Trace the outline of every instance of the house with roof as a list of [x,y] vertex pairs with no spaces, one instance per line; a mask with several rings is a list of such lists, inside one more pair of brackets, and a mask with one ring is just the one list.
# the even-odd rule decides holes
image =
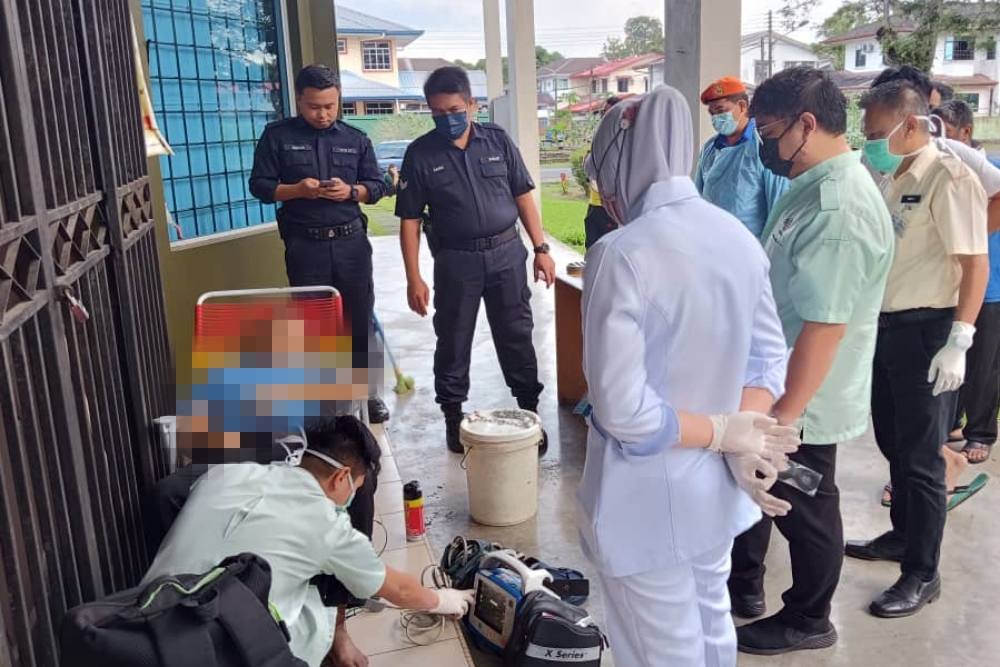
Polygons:
[[[932,78],[955,88],[955,97],[968,102],[977,115],[991,115],[1000,108],[1000,65],[997,60],[996,43],[999,35],[979,36],[944,33],[938,36],[931,73]],[[843,91],[863,91],[870,87],[871,83],[887,65],[878,38],[884,22],[876,21],[828,39],[823,44],[843,47],[845,51],[845,69],[832,75]],[[952,3],[952,7],[964,12],[1000,12],[1000,2]],[[903,16],[890,16],[890,24],[898,34],[905,35],[913,32],[916,26],[913,22]]]
[[[366,14],[337,4],[337,48],[341,73],[343,113],[345,117],[373,116],[428,112],[423,92],[423,85],[430,73],[440,67],[454,64],[442,58],[410,58],[399,55],[400,51],[423,35],[422,31]],[[474,99],[483,101],[487,100],[485,71],[468,71]]]
[[537,69],[536,75],[539,98],[539,104],[556,105],[572,95],[582,100],[589,93],[588,82],[580,79],[572,80],[572,76],[602,65],[608,62],[602,57],[575,57],[558,60]]
[[812,51],[809,45],[784,35],[762,31],[745,34],[741,38],[741,66],[739,75],[742,81],[756,85],[762,82],[770,76],[784,70],[803,66],[817,68],[824,59]]
[[571,87],[576,91],[580,101],[569,108],[572,114],[587,114],[599,110],[609,96],[625,97],[648,92],[651,88],[650,65],[663,60],[663,54],[653,54],[636,56],[593,65],[570,76]]
[[[786,69],[802,66],[821,68],[828,65],[828,60],[814,53],[808,45],[784,35],[774,34],[769,35],[766,31],[745,34],[741,38],[740,72],[734,74],[739,76],[749,92],[769,76]],[[664,83],[664,61],[662,57],[646,66],[651,88]]]

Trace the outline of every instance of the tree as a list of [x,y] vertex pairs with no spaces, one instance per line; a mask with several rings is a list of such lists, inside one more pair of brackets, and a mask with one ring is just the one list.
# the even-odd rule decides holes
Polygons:
[[543,67],[557,61],[565,59],[563,55],[557,51],[550,52],[544,47],[536,45],[535,49],[536,59],[536,69]]
[[[830,29],[827,37],[876,21],[888,14],[891,18],[889,24],[879,29],[877,37],[887,65],[910,65],[926,72],[932,68],[938,37],[942,34],[962,35],[989,41],[1000,29],[1000,2],[947,2],[943,0],[854,0],[844,5],[817,28],[822,35],[824,25]],[[786,0],[779,13],[785,30],[793,30],[808,23],[808,18],[816,8],[820,0]],[[914,26],[913,32],[901,33],[896,29],[902,21]]]
[[[793,32],[811,25],[826,38],[872,22],[882,16],[887,2],[891,11],[899,5],[899,0],[848,0],[832,15],[818,24],[811,21],[823,0],[785,0],[783,5],[776,13],[779,27],[785,32]],[[823,26],[833,19],[831,26],[834,30],[828,34],[823,34]],[[852,19],[864,19],[857,23]]]
[[[502,75],[503,85],[507,86],[509,82],[509,74],[508,59],[505,55],[502,59]],[[487,68],[485,59],[480,59],[472,69],[481,70],[485,71]]]
[[958,3],[941,0],[924,0],[913,2],[901,2],[896,15],[904,17],[916,27],[912,33],[902,35],[891,27],[881,29],[879,38],[887,65],[908,65],[929,72],[933,64],[938,37],[942,34],[978,38],[984,42],[990,42],[1000,28],[1000,4],[994,2]]
[[604,45],[602,51],[602,56],[609,60],[616,60],[625,58],[632,55],[625,44],[624,40],[616,37],[608,37]]
[[[874,3],[869,0],[856,0],[844,4],[817,26],[817,33],[820,38],[827,39],[840,35],[875,21],[879,15]],[[845,45],[826,45],[821,43],[813,45],[814,52],[833,58],[835,69],[843,69],[845,65]]]
[[624,39],[613,37],[607,39],[602,50],[602,55],[609,59],[619,59],[634,56],[640,56],[652,53],[665,53],[663,21],[655,17],[645,16],[630,17],[626,22],[624,28],[625,35]]

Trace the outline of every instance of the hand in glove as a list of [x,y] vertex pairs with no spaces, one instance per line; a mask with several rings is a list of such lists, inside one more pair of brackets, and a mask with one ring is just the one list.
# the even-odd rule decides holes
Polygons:
[[765,450],[777,452],[799,444],[798,429],[793,426],[779,426],[776,419],[756,412],[740,412],[732,415],[714,415],[710,417],[713,427],[713,439],[708,449],[718,452],[744,454],[763,454]]
[[[727,454],[725,458],[731,472],[738,484],[761,508],[766,515],[771,517],[787,515],[792,508],[791,504],[774,496],[768,492],[777,480],[778,470],[761,456],[752,454]],[[764,476],[759,478],[758,473]]]
[[462,591],[450,588],[446,588],[435,591],[440,599],[437,606],[429,611],[430,613],[438,615],[447,616],[464,617],[474,601],[474,590],[468,590]]
[[934,382],[932,394],[936,396],[946,392],[955,391],[963,384],[966,368],[966,353],[972,345],[974,335],[976,330],[974,326],[964,322],[957,321],[952,324],[951,332],[947,341],[932,359],[928,373],[928,382]]
[[768,429],[765,433],[765,444],[760,456],[776,468],[777,472],[783,472],[787,467],[788,455],[797,451],[801,443],[800,433],[802,429],[797,425],[782,426],[776,425]]

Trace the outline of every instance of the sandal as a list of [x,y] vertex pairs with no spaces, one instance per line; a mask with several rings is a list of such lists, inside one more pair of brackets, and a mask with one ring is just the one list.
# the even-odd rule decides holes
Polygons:
[[881,501],[881,505],[884,507],[891,507],[892,489],[891,483],[886,483],[883,489],[883,493]]
[[[992,445],[969,440],[961,450],[970,464],[977,465],[986,462],[990,458],[992,450]],[[974,451],[979,452],[985,452],[985,456],[983,458],[974,460],[970,458],[969,453]]]
[[960,505],[977,493],[989,482],[989,476],[985,473],[981,473],[967,485],[957,486],[952,490],[948,492],[947,512]]

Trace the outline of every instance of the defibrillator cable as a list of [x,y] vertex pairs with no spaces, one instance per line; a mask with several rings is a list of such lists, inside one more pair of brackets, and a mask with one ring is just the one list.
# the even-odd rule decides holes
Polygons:
[[[440,639],[445,627],[446,617],[426,611],[404,609],[379,598],[369,598],[362,609],[358,609],[356,613],[379,613],[386,609],[392,609],[400,611],[400,624],[408,641],[419,646],[431,645]],[[426,567],[422,572],[420,577],[421,585],[438,590],[450,586],[447,575],[436,565],[432,564]],[[430,574],[431,585],[426,584]]]

